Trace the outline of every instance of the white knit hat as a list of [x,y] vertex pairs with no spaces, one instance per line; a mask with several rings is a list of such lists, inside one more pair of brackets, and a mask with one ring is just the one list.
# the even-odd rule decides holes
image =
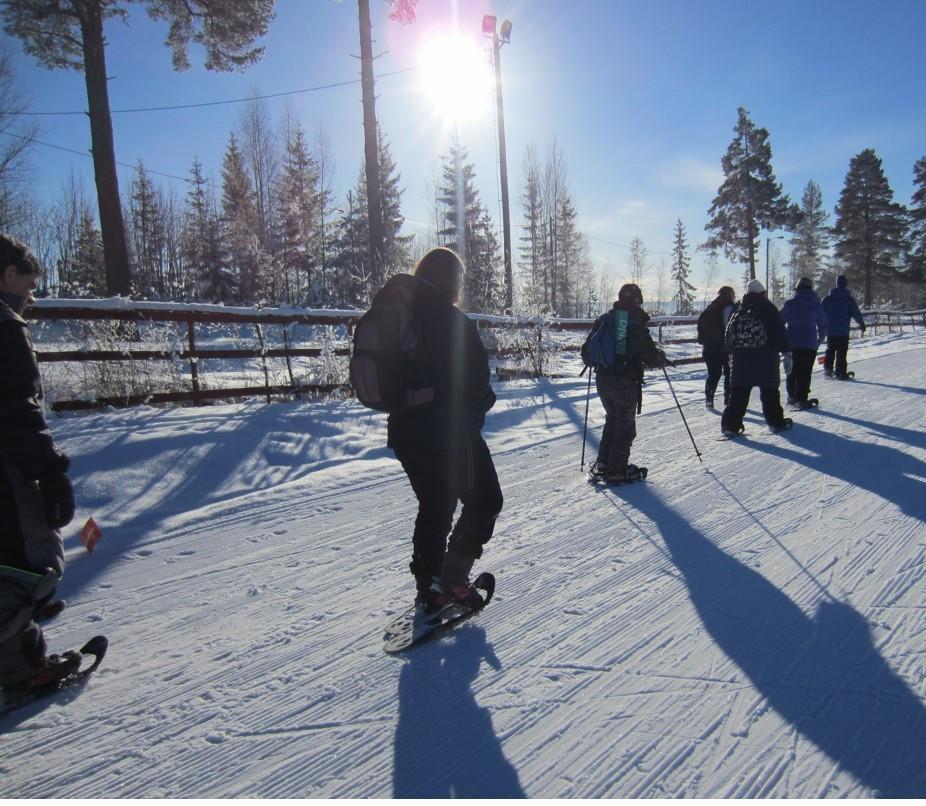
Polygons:
[[753,279],[747,284],[746,289],[746,293],[764,293],[766,289],[762,283],[757,279]]

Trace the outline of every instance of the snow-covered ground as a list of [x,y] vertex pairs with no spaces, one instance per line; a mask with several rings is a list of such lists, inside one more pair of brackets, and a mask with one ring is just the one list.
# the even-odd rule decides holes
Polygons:
[[[71,456],[80,509],[66,536],[70,565],[60,590],[70,606],[46,631],[53,651],[74,647],[98,632],[111,638],[107,661],[85,685],[0,718],[0,797],[347,797],[434,796],[629,797],[860,797],[881,794],[926,796],[926,335],[921,332],[854,340],[849,359],[859,378],[850,384],[813,377],[820,410],[795,414],[796,428],[780,436],[766,433],[755,394],[743,441],[720,441],[718,416],[702,407],[703,367],[693,365],[669,372],[705,461],[699,464],[662,374],[650,374],[633,459],[652,468],[645,484],[596,492],[579,473],[585,380],[502,384],[486,430],[507,500],[482,564],[500,580],[496,598],[484,613],[449,636],[396,658],[381,651],[382,627],[413,595],[407,567],[415,505],[410,487],[385,445],[383,418],[351,402],[247,404],[168,409],[142,408],[52,419],[53,431]],[[91,556],[79,545],[76,530],[93,513],[106,535]],[[587,460],[594,456],[603,415],[592,392]]]

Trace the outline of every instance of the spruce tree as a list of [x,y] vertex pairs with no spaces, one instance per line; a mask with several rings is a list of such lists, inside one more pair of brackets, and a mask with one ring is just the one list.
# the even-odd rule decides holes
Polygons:
[[136,261],[135,272],[135,282],[136,290],[146,297],[153,293],[162,300],[168,292],[165,275],[165,253],[166,239],[165,224],[159,196],[147,173],[141,160],[136,165],[136,172],[131,189],[131,236]]
[[337,307],[367,308],[374,293],[369,265],[368,219],[365,192],[365,174],[361,171],[355,191],[348,191],[343,214],[337,222],[332,261],[332,275],[330,279],[330,289],[332,301]]
[[909,211],[909,238],[911,259],[910,264],[910,279],[921,284],[926,283],[926,155],[917,161],[914,166],[914,190]]
[[800,277],[807,277],[819,286],[825,273],[823,258],[830,245],[830,230],[827,224],[829,215],[824,206],[821,188],[811,179],[805,187],[801,200],[799,220],[796,224],[790,243],[791,249],[790,264],[792,288]]
[[472,164],[467,162],[467,151],[455,137],[451,143],[449,155],[443,158],[442,181],[438,191],[438,202],[442,224],[438,234],[441,244],[455,250],[462,258],[466,268],[462,304],[467,310],[488,313],[499,309],[493,290],[498,288],[498,246],[487,210],[482,206],[475,184],[475,173]]
[[708,249],[723,249],[728,259],[746,264],[749,279],[755,279],[756,251],[761,228],[771,230],[793,226],[799,214],[775,179],[771,163],[772,153],[767,130],[756,126],[750,119],[746,110],[741,107],[738,111],[738,122],[734,128],[735,136],[722,159],[722,165],[725,177],[709,210],[710,221],[704,227],[710,234],[703,246]]
[[521,195],[522,214],[524,219],[519,251],[521,258],[518,264],[524,291],[523,297],[527,311],[533,314],[541,313],[549,294],[545,284],[543,226],[544,213],[540,173],[534,146],[527,146],[523,163],[523,173],[524,177]]
[[402,190],[400,186],[401,176],[397,171],[397,167],[388,142],[379,130],[379,160],[381,187],[380,197],[382,206],[383,244],[384,253],[383,266],[386,277],[402,272],[409,272],[411,236],[400,235],[405,219],[401,212]]
[[267,290],[263,287],[263,270],[266,265],[266,257],[261,248],[259,220],[252,187],[243,156],[232,133],[223,161],[222,176],[223,182],[222,219],[224,230],[223,237],[228,249],[229,265],[237,279],[239,301],[249,305],[264,301]]
[[835,209],[836,217],[834,228],[835,254],[848,278],[862,288],[864,305],[869,308],[878,298],[888,299],[892,293],[886,283],[898,278],[899,268],[905,249],[906,210],[903,206],[893,201],[893,193],[884,174],[881,161],[873,149],[866,149],[852,158],[843,189]]
[[678,218],[675,230],[673,252],[672,276],[676,284],[676,291],[674,296],[675,308],[675,313],[679,315],[688,315],[693,313],[693,297],[692,292],[696,287],[688,282],[690,260],[687,253],[687,245],[685,229],[682,221]]
[[183,217],[181,240],[184,255],[194,278],[196,296],[211,302],[232,303],[236,297],[237,283],[227,268],[220,221],[213,192],[202,172],[202,164],[195,158],[191,170],[190,188],[187,194],[186,207]]

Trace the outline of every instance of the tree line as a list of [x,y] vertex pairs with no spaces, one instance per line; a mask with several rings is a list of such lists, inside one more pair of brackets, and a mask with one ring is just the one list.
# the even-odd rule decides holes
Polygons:
[[[400,176],[375,115],[369,40],[371,29],[368,0],[358,0],[363,71],[365,154],[357,182],[341,201],[331,191],[331,167],[323,131],[311,147],[301,124],[286,118],[276,131],[264,106],[250,101],[238,131],[229,134],[218,185],[204,175],[201,162],[194,158],[183,198],[157,187],[142,162],[138,163],[124,201],[118,191],[105,73],[104,19],[128,16],[124,0],[7,0],[0,7],[5,29],[47,68],[80,69],[86,77],[97,196],[96,211],[73,178],[57,204],[43,206],[25,200],[17,168],[30,137],[28,126],[12,132],[22,105],[9,78],[9,61],[0,58],[0,132],[11,132],[13,145],[0,153],[0,227],[22,235],[54,271],[59,296],[129,295],[152,298],[263,305],[280,304],[362,308],[390,274],[408,270],[416,257],[435,244],[459,250],[468,268],[462,304],[471,311],[502,312],[507,293],[494,221],[479,197],[465,146],[455,137],[441,161],[440,178],[434,186],[434,228],[425,241],[403,234]],[[790,233],[789,282],[773,269],[769,292],[779,300],[801,275],[824,287],[836,273],[845,273],[862,292],[865,306],[925,304],[926,224],[926,156],[914,165],[914,192],[909,208],[895,201],[876,151],[868,148],[852,158],[831,226],[818,184],[809,181],[799,204],[793,203],[773,175],[768,131],[755,125],[741,107],[733,139],[721,161],[725,177],[708,211],[707,239],[696,248],[707,251],[708,267],[716,267],[718,253],[744,265],[744,279],[755,278],[761,234],[781,231]],[[522,172],[517,311],[587,318],[615,295],[605,272],[596,272],[589,255],[588,240],[578,227],[578,208],[570,190],[564,156],[555,142],[542,163],[534,145],[525,150]],[[176,70],[189,68],[188,45],[202,45],[208,69],[225,70],[252,65],[263,53],[256,44],[272,20],[273,0],[244,0],[231,4],[216,0],[143,0],[150,17],[170,23],[168,41]],[[663,260],[657,270],[657,301],[671,295],[676,314],[695,310],[686,227],[676,221],[670,270]],[[628,274],[642,287],[647,269],[647,247],[638,236],[629,244]],[[416,0],[390,0],[394,19],[412,25]]]

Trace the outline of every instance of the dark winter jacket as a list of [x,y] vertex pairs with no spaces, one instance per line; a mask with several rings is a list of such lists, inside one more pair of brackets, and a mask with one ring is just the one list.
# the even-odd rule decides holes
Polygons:
[[[0,564],[23,566],[36,569],[51,568],[60,576],[64,569],[63,552],[59,534],[48,526],[37,481],[66,473],[70,463],[68,458],[55,444],[48,427],[42,405],[43,393],[30,334],[21,313],[24,301],[18,296],[0,293],[0,403],[0,507],[3,511],[0,532]],[[6,525],[8,518],[15,519],[15,524]]]
[[703,345],[705,351],[720,352],[726,352],[726,347],[724,337],[726,326],[736,305],[725,295],[718,295],[705,309],[699,317],[697,325],[698,343]]
[[782,308],[781,314],[786,326],[790,342],[794,349],[809,349],[816,350],[822,342],[826,342],[828,321],[821,303],[812,288],[799,288],[791,299],[785,302]]
[[755,310],[766,329],[767,339],[765,346],[754,348],[734,347],[731,353],[731,385],[741,387],[777,388],[780,384],[779,353],[790,352],[791,346],[787,332],[778,309],[762,293],[747,293],[743,298],[738,310]]
[[488,358],[475,323],[453,304],[448,295],[426,281],[414,278],[417,285],[413,318],[414,328],[422,344],[420,360],[432,377],[435,389],[435,402],[418,409],[388,415],[388,447],[430,451],[454,449],[465,444],[468,439],[479,434],[484,424],[486,412],[494,405],[496,398],[491,386]]
[[833,336],[848,336],[850,331],[850,320],[854,319],[860,327],[864,327],[864,320],[858,307],[850,291],[844,287],[837,287],[832,289],[822,302],[823,309],[827,315],[828,323],[828,335]]
[[639,305],[622,301],[615,301],[611,310],[623,310],[627,312],[629,322],[627,332],[627,359],[623,364],[616,367],[600,367],[596,372],[631,378],[639,382],[643,381],[644,366],[655,368],[664,365],[665,353],[655,345],[647,326],[650,316]]

